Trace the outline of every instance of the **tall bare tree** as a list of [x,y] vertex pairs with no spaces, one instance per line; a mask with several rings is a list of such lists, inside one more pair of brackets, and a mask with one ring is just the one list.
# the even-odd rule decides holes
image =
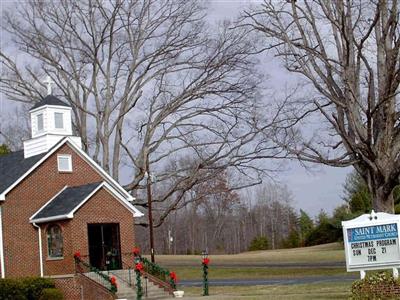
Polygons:
[[232,188],[259,183],[265,168],[252,162],[257,157],[273,157],[281,153],[274,145],[262,143],[258,138],[257,125],[261,106],[257,99],[258,76],[254,69],[255,63],[251,55],[256,50],[245,29],[228,30],[228,24],[213,26],[205,22],[205,9],[199,1],[174,0],[76,1],[46,1],[30,0],[14,9],[5,11],[1,28],[11,36],[10,47],[0,50],[3,65],[0,83],[0,91],[11,100],[31,103],[44,96],[43,78],[48,74],[57,85],[56,94],[73,106],[75,126],[87,150],[115,179],[119,179],[121,170],[132,175],[129,179],[123,178],[127,189],[137,191],[138,199],[143,198],[145,172],[157,175],[154,185],[154,201],[162,212],[156,225],[160,225],[170,212],[185,205],[190,197],[184,197],[195,186],[211,179],[221,172],[227,172],[231,178],[238,178]]
[[[348,0],[334,1],[312,0],[296,1],[265,1],[259,7],[245,13],[244,23],[264,36],[264,49],[272,50],[276,57],[280,58],[287,70],[300,76],[307,84],[307,94],[286,99],[277,130],[277,141],[292,156],[305,161],[321,163],[335,167],[353,166],[366,181],[373,196],[373,208],[378,211],[393,212],[393,188],[399,184],[400,166],[400,105],[398,95],[400,79],[400,34],[398,1],[374,0]],[[328,130],[322,134],[323,126],[318,126],[318,133],[311,138],[301,137],[302,119],[315,114],[325,119]]]

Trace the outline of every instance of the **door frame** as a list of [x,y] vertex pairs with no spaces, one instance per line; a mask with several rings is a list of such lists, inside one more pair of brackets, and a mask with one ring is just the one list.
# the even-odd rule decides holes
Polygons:
[[[103,270],[107,270],[107,266],[106,262],[107,258],[107,253],[105,248],[105,244],[104,227],[107,226],[113,227],[111,228],[112,233],[111,238],[112,248],[117,250],[117,256],[116,256],[118,268],[122,268],[122,261],[121,246],[120,227],[120,223],[108,222],[110,223],[87,223],[88,246],[89,264],[91,260],[90,228],[96,227],[100,227],[101,233],[101,266],[96,266]],[[114,244],[113,239],[114,233],[116,236],[116,245]]]

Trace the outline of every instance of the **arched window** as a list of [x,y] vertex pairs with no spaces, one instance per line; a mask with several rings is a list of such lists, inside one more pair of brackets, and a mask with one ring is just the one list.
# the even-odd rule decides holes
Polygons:
[[47,231],[48,251],[48,256],[51,257],[62,257],[63,255],[63,239],[62,234],[61,227],[57,225],[52,225],[48,227]]

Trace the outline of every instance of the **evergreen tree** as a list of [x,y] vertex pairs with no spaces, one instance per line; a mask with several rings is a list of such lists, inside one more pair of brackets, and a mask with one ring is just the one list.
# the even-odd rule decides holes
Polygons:
[[[346,181],[344,185],[344,195],[343,199],[348,203],[350,211],[353,215],[358,215],[371,212],[372,206],[372,197],[367,185],[362,177],[356,172],[352,172],[347,176]],[[398,214],[400,213],[400,186],[398,186],[394,189],[393,193],[395,208],[395,213]]]
[[344,200],[348,203],[351,213],[358,214],[367,213],[371,211],[372,205],[372,198],[367,185],[361,176],[357,172],[352,172],[347,176],[346,181],[344,185]]
[[314,224],[312,220],[306,212],[301,209],[300,210],[299,224],[300,232],[300,241],[301,245],[304,245],[306,239],[309,234],[310,234],[314,227]]
[[5,155],[11,152],[11,151],[7,145],[5,144],[1,144],[0,147],[0,156],[3,155]]

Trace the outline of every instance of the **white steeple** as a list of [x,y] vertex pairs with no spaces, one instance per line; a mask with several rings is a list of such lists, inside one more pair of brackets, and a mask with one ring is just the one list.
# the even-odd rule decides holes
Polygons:
[[[80,137],[72,137],[72,120],[71,116],[72,108],[67,104],[63,102],[54,96],[50,94],[32,107],[29,112],[31,121],[31,139],[24,141],[24,157],[26,158],[46,152],[56,144],[63,138],[69,135],[75,143],[81,147],[81,141]],[[48,92],[51,92],[51,84],[53,83],[48,76],[46,83],[48,84]]]

